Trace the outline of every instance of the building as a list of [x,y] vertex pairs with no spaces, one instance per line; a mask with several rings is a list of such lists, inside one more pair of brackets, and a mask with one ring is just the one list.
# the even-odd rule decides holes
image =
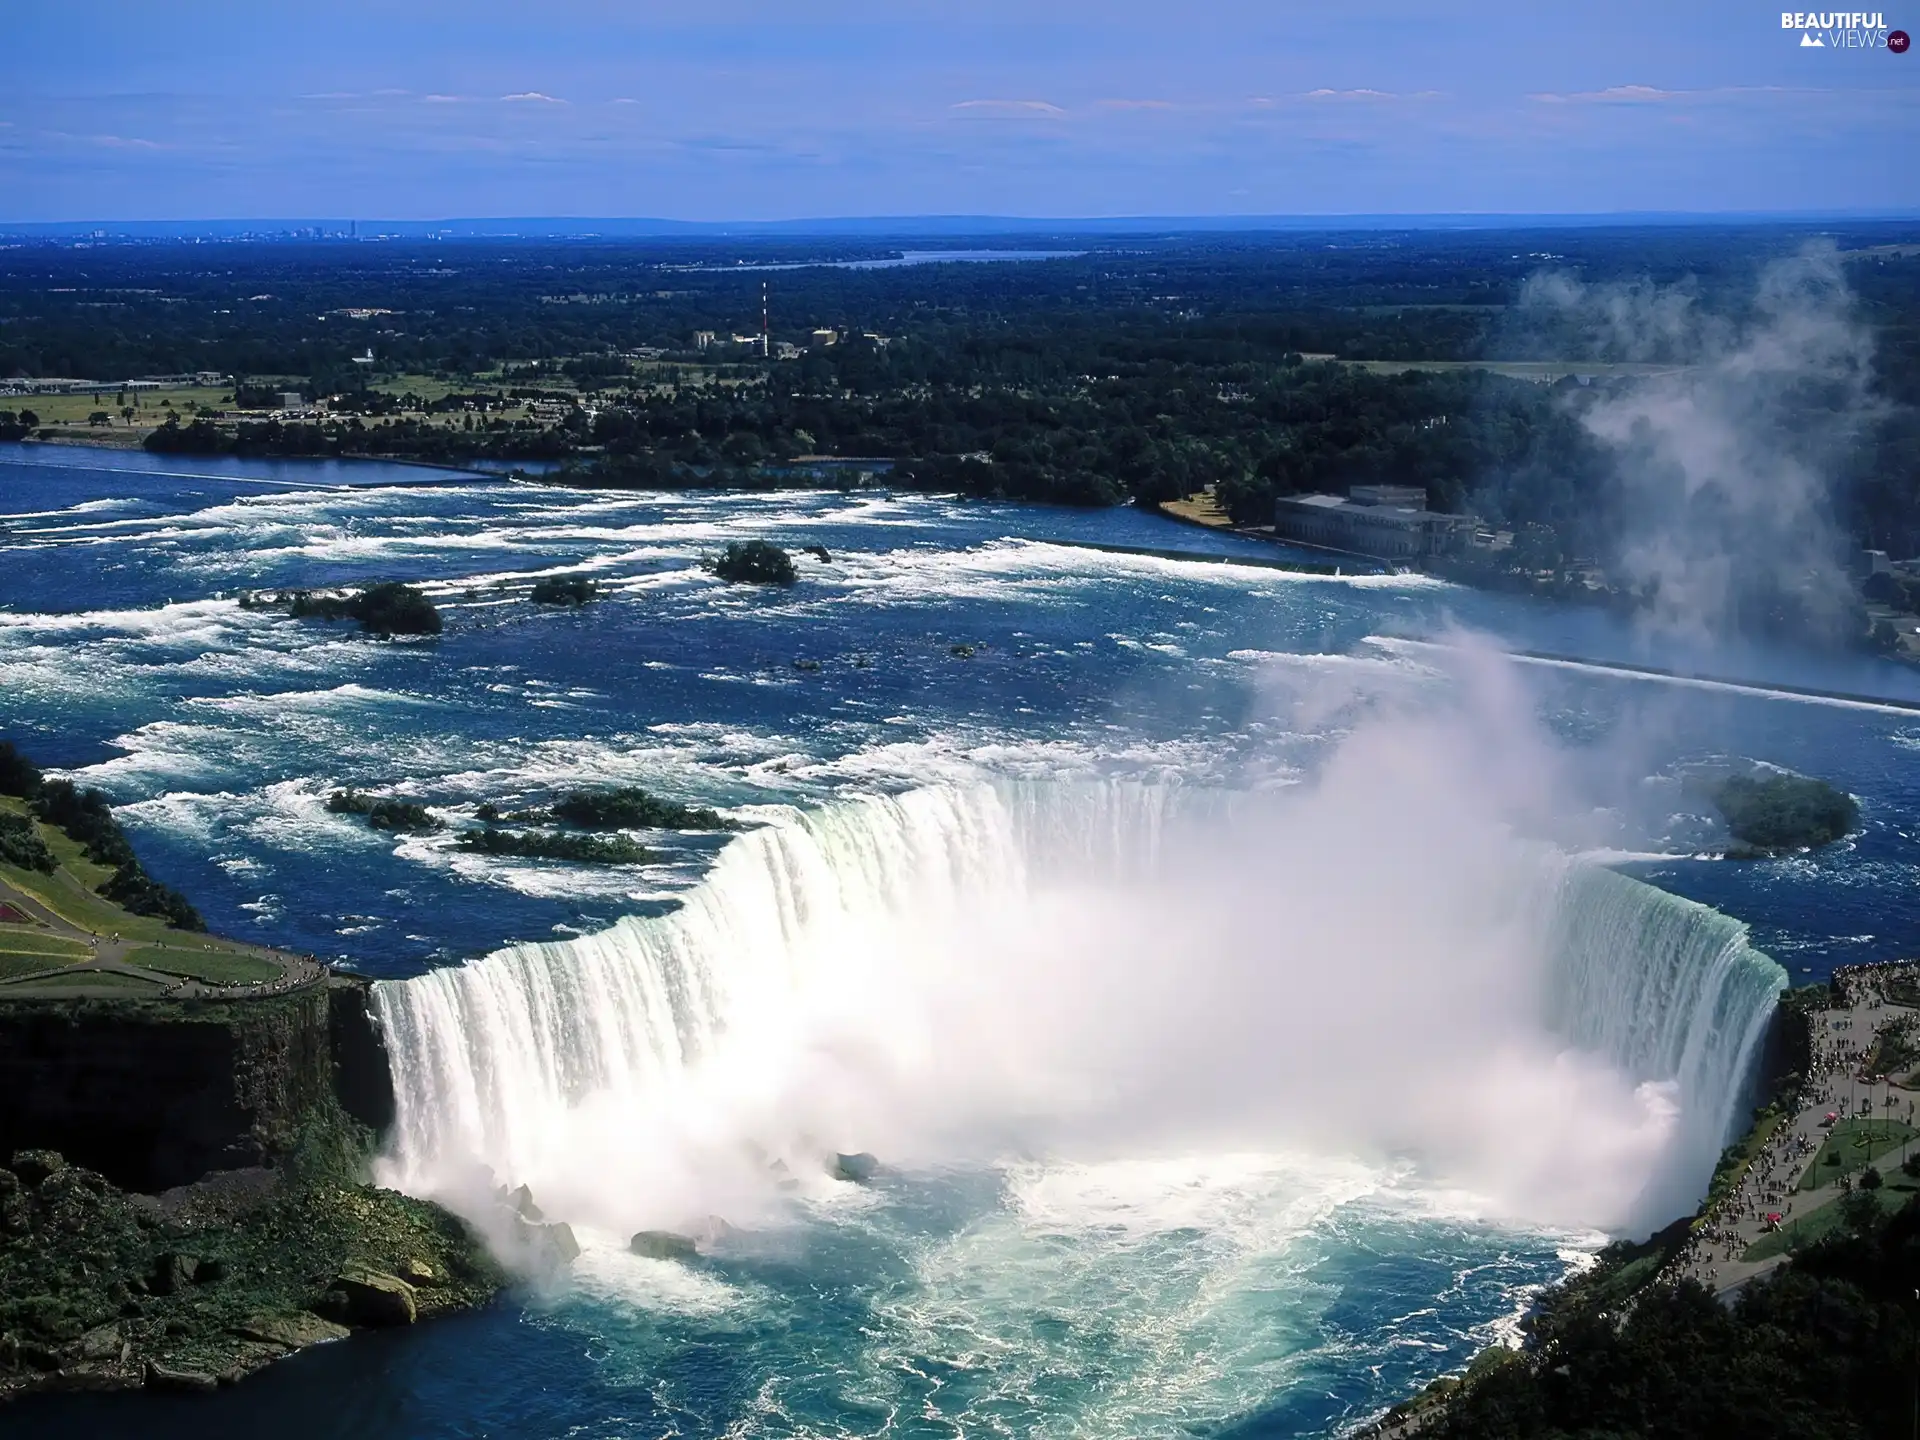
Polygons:
[[832,329],[820,328],[812,331],[810,337],[810,348],[819,349],[836,344],[838,340],[838,333]]
[[1419,487],[1366,485],[1351,487],[1348,496],[1321,494],[1282,497],[1275,502],[1275,538],[1299,544],[1389,559],[1416,559],[1450,552],[1466,544],[1476,529],[1472,517],[1427,510],[1425,489]]
[[693,342],[695,350],[702,351],[710,349],[716,342],[716,333],[710,330],[696,330],[693,334]]

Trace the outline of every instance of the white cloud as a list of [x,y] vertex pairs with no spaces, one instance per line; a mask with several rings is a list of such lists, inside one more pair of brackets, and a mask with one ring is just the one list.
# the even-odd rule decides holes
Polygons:
[[505,95],[500,98],[506,102],[529,102],[560,105],[569,103],[561,99],[536,91],[528,91]]
[[967,114],[1015,118],[1045,117],[1049,118],[1064,117],[1067,112],[1060,107],[1041,100],[976,99],[954,103],[949,109]]

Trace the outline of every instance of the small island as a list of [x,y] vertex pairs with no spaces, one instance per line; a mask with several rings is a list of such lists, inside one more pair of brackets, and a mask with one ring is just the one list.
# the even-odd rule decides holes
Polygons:
[[371,829],[401,833],[430,833],[444,828],[442,823],[421,804],[389,798],[377,799],[353,789],[332,792],[325,806],[330,812],[364,817]]
[[584,576],[547,576],[535,582],[530,594],[531,603],[546,606],[581,607],[598,598],[598,582]]
[[244,609],[274,608],[283,604],[292,618],[331,620],[351,619],[359,621],[363,630],[378,637],[438,635],[443,630],[442,620],[431,600],[418,589],[395,580],[369,586],[350,594],[298,590],[276,595],[271,593],[243,595],[240,602]]
[[1771,858],[1786,852],[1826,845],[1849,834],[1858,823],[1858,805],[1850,795],[1820,780],[1784,773],[1727,776],[1716,780],[1690,782],[1688,790],[1708,800],[1721,815],[1737,844],[1726,852],[1729,859]]
[[622,836],[604,836],[495,829],[490,827],[464,830],[459,837],[460,848],[485,854],[615,865],[646,864],[654,859],[652,852],[638,843]]
[[584,830],[640,829],[723,830],[737,829],[737,825],[710,808],[694,807],[660,798],[639,787],[624,787],[606,791],[571,791],[552,806],[551,813],[554,819]]
[[783,549],[762,539],[742,542],[730,542],[713,565],[714,574],[730,583],[749,583],[791,586],[797,582],[797,572],[790,555]]

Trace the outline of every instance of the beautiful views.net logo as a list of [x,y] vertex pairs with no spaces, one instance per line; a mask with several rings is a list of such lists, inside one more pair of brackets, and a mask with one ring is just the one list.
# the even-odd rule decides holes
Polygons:
[[1799,47],[1806,48],[1867,50],[1885,49],[1895,53],[1904,53],[1910,43],[1906,31],[1889,30],[1882,12],[1781,12],[1781,29],[1800,32]]

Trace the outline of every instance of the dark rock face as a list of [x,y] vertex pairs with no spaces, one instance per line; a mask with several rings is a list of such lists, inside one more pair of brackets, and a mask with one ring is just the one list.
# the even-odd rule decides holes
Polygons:
[[395,1101],[389,1061],[383,1037],[368,1008],[367,985],[338,979],[329,989],[329,1030],[335,1092],[345,1113],[381,1136],[392,1125],[395,1114]]
[[50,1146],[127,1189],[151,1192],[191,1183],[209,1172],[267,1164],[291,1147],[305,1118],[336,1096],[347,1113],[378,1132],[392,1121],[393,1099],[385,1054],[366,1008],[364,986],[343,979],[325,987],[269,999],[173,1006],[17,1002],[0,1008],[0,1154]]

